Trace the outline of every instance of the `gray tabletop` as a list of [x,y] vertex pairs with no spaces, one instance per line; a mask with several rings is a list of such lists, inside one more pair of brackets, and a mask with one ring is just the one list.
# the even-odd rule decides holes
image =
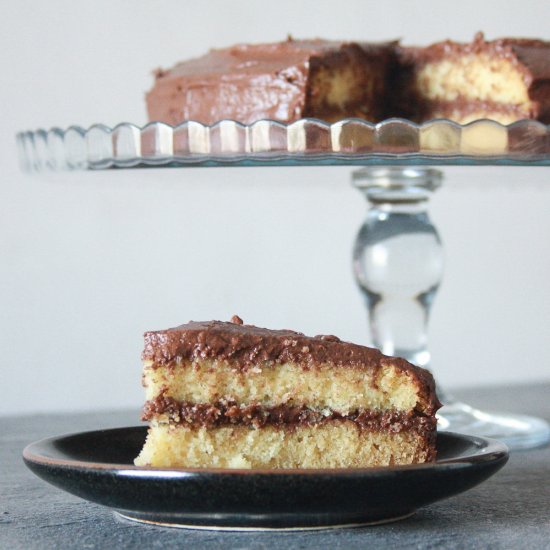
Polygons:
[[[412,517],[397,523],[366,528],[286,533],[245,533],[196,531],[140,525],[118,520],[108,509],[89,503],[46,484],[27,470],[21,459],[21,452],[26,444],[44,437],[78,431],[136,424],[139,413],[135,411],[76,415],[48,415],[0,419],[0,548],[12,549],[87,548],[241,548],[314,548],[318,549],[355,548],[485,548],[538,549],[550,548],[550,448],[513,453],[507,466],[488,481],[466,493],[421,509]],[[489,409],[531,414],[550,420],[550,383],[534,386],[520,386],[512,388],[494,388],[456,393],[471,404]]]

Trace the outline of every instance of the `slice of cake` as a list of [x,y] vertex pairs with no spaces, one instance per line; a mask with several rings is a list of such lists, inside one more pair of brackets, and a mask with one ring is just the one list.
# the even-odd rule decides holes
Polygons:
[[243,44],[224,49],[212,50],[202,57],[180,63],[169,70],[157,70],[154,87],[146,96],[149,119],[175,125],[190,119],[209,125],[223,119],[231,119],[248,124],[260,119],[272,119],[283,122],[291,122],[304,117],[314,117],[329,121],[354,116],[373,121],[383,118],[384,93],[393,50],[392,44],[365,44],[336,42],[323,40],[289,40],[284,42],[252,45]]
[[393,74],[394,88],[401,91],[395,99],[394,114],[419,121],[436,118],[448,118],[463,124],[477,119],[488,118],[507,124],[522,119],[537,119],[543,122],[550,122],[550,42],[531,39],[507,38],[487,42],[479,32],[471,43],[458,43],[447,40],[424,48],[397,48],[400,65]]
[[342,468],[398,465],[427,462],[435,460],[436,411],[439,407],[431,374],[401,359],[384,356],[378,350],[340,341],[335,335],[310,337],[288,330],[270,330],[243,324],[237,316],[230,322],[193,322],[171,329],[145,333],[143,383],[147,391],[143,419],[151,422],[146,442],[135,463],[142,466],[172,467],[269,468]]

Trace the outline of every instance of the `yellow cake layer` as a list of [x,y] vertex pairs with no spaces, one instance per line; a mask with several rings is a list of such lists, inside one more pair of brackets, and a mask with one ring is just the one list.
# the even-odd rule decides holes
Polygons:
[[357,86],[358,82],[354,71],[354,67],[350,66],[345,66],[337,69],[325,70],[321,69],[313,76],[311,86],[317,92],[312,99],[312,103],[314,107],[322,108],[324,103],[336,109],[344,109],[347,104],[354,102],[360,101],[363,96],[363,91]]
[[465,55],[450,59],[444,59],[428,63],[418,71],[417,84],[422,95],[428,99],[435,100],[453,101],[460,97],[469,99],[516,105],[530,104],[530,100],[522,73],[508,60],[501,58],[494,58],[486,53]]
[[377,115],[370,103],[373,101],[374,78],[365,78],[364,67],[356,63],[352,63],[340,67],[320,68],[311,75],[311,88],[313,92],[310,98],[310,111],[325,120],[335,122],[352,115],[374,121]]
[[311,426],[298,426],[292,429],[285,429],[269,426],[257,429],[240,426],[195,429],[179,426],[151,425],[145,445],[135,462],[139,466],[172,467],[252,468],[341,468],[401,465],[426,462],[430,459],[423,437],[413,432],[390,433],[361,430],[352,422],[339,420]]
[[341,368],[326,364],[307,371],[292,363],[277,365],[258,366],[243,372],[224,361],[203,360],[194,362],[184,361],[176,365],[152,367],[151,362],[144,362],[143,383],[146,389],[146,400],[152,400],[162,393],[179,401],[197,403],[211,403],[227,398],[241,404],[256,403],[266,407],[272,407],[282,404],[306,405],[310,408],[318,410],[329,409],[345,414],[353,411],[366,409],[408,411],[414,409],[423,411],[426,405],[418,395],[418,389],[412,376],[390,364],[385,364],[374,372],[351,367]]

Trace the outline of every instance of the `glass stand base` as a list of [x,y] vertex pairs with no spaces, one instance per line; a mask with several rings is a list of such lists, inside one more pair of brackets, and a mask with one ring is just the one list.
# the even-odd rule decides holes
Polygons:
[[493,413],[481,411],[462,402],[447,397],[444,401],[446,403],[437,414],[439,430],[456,432],[471,435],[489,437],[502,441],[512,450],[528,449],[542,446],[550,442],[550,425],[544,420],[529,416],[501,413]]

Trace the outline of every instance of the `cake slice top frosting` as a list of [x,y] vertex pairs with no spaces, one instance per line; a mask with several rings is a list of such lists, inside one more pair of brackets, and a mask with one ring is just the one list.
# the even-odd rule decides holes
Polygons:
[[232,367],[244,372],[258,365],[278,365],[288,363],[296,364],[305,371],[328,365],[335,368],[352,368],[373,373],[390,366],[406,375],[416,389],[422,410],[431,415],[440,405],[436,395],[433,377],[429,371],[415,366],[400,358],[385,356],[377,349],[341,341],[338,337],[330,335],[309,336],[290,330],[272,330],[244,324],[236,315],[231,322],[214,321],[202,322],[191,322],[167,330],[153,331],[144,333],[145,343],[142,359],[154,366],[177,365],[183,361],[198,361],[206,359],[229,362]]

